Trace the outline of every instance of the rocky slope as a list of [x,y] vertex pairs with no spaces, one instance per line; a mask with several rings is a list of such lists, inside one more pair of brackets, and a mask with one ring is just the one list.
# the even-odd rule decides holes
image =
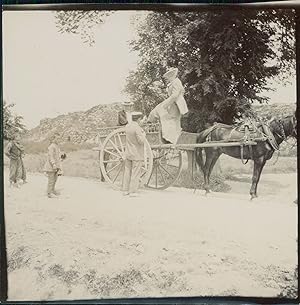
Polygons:
[[113,104],[105,105],[98,105],[86,111],[76,112],[70,113],[53,118],[46,118],[41,120],[38,126],[28,132],[27,137],[28,140],[36,142],[44,142],[52,133],[58,131],[61,135],[61,140],[66,142],[69,141],[73,143],[93,142],[97,134],[97,130],[104,127],[115,126],[117,125],[117,112],[122,109],[121,105],[118,102]]
[[[35,128],[29,131],[27,135],[27,139],[34,142],[44,142],[53,132],[58,131],[61,133],[61,140],[65,142],[69,142],[78,144],[87,142],[88,143],[97,142],[97,134],[99,128],[108,127],[117,125],[117,112],[123,108],[118,102],[113,104],[103,105],[98,105],[86,111],[76,112],[70,113],[53,118],[46,118],[40,121],[40,124]],[[254,107],[256,112],[262,117],[273,116],[283,116],[293,114],[296,108],[296,104],[272,104],[268,105],[259,105]]]

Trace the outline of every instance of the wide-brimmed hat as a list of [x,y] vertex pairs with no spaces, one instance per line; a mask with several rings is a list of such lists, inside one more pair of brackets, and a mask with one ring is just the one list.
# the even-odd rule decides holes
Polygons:
[[142,112],[132,112],[131,115],[132,119],[135,120],[142,117],[143,116]]
[[178,68],[171,68],[162,76],[165,78],[176,78],[178,73]]
[[134,103],[130,101],[125,101],[121,103],[122,105],[126,106],[130,106],[134,105]]

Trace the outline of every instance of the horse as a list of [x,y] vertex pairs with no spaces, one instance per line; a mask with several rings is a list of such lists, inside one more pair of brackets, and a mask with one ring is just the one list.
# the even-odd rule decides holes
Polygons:
[[[250,160],[254,160],[254,166],[253,170],[252,183],[250,191],[251,200],[257,197],[257,186],[265,163],[272,157],[275,150],[279,149],[279,145],[288,138],[291,137],[297,138],[297,120],[295,115],[291,115],[280,119],[273,118],[268,124],[260,124],[255,127],[255,133],[249,135],[253,138],[259,138],[263,140],[258,140],[256,145],[251,146],[247,145],[243,146],[214,147],[200,148],[196,148],[196,162],[203,172],[204,178],[204,189],[206,190],[206,194],[210,192],[209,185],[211,172],[219,157],[223,153],[232,157]],[[204,143],[208,138],[212,141],[217,141],[242,140],[245,135],[234,126],[217,123],[213,126],[201,132],[197,138],[197,143]],[[266,126],[268,126],[267,130],[269,134],[266,141],[262,139],[262,135],[266,135]],[[205,152],[205,162],[204,164],[202,152],[203,148]]]

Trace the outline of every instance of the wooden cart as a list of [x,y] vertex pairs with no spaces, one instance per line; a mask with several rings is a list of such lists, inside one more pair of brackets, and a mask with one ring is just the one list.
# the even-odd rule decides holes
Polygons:
[[[141,176],[141,184],[149,188],[158,189],[165,189],[172,185],[178,178],[182,169],[183,163],[183,152],[188,152],[189,162],[193,163],[195,149],[201,147],[213,147],[220,146],[224,147],[229,146],[256,145],[255,141],[237,142],[206,142],[199,144],[196,143],[198,133],[192,133],[182,132],[176,144],[163,144],[161,133],[160,123],[143,125],[146,134],[145,157],[143,164]],[[102,128],[98,130],[98,136],[99,146],[93,149],[99,151],[99,164],[101,173],[106,182],[107,182],[117,189],[121,189],[123,177],[125,156],[125,127],[114,127]]]

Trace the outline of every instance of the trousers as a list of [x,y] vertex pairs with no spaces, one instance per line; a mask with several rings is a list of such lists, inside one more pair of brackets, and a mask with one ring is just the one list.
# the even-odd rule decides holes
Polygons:
[[15,183],[19,180],[22,179],[24,182],[26,179],[26,172],[22,158],[17,158],[19,159],[10,159],[10,170],[9,179],[11,183]]
[[57,181],[58,177],[58,172],[47,172],[48,179],[47,192],[49,194],[54,193],[55,191],[55,185]]
[[137,191],[139,187],[139,180],[141,176],[141,170],[143,162],[144,161],[138,161],[125,159],[125,166],[123,178],[123,186],[122,190],[126,192],[133,193],[137,192]]

